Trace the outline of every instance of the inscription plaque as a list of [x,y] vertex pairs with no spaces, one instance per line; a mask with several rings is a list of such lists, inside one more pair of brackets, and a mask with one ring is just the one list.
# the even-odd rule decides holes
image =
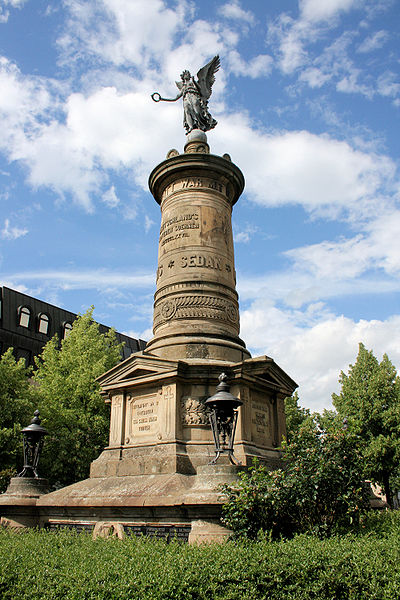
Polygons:
[[270,424],[271,420],[269,404],[265,398],[257,398],[257,397],[252,400],[251,409],[251,427],[252,441],[257,444],[264,445],[269,445],[271,442],[271,435]]

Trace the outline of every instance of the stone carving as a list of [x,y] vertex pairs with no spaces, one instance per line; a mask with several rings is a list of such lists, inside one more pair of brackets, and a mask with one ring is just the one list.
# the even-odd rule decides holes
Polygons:
[[192,130],[201,130],[204,132],[212,129],[216,126],[217,122],[211,115],[208,110],[208,100],[212,92],[212,86],[215,81],[215,74],[219,69],[221,63],[218,55],[197,72],[197,82],[187,69],[182,72],[180,82],[176,82],[179,92],[175,98],[168,99],[162,97],[157,91],[151,95],[152,99],[156,102],[162,101],[173,102],[181,98],[183,99],[184,119],[183,123],[188,135]]
[[92,538],[95,539],[98,537],[104,538],[108,538],[112,537],[120,539],[124,539],[125,535],[124,528],[122,524],[118,522],[112,521],[106,522],[100,521],[95,524],[94,529],[92,534]]
[[208,425],[209,422],[207,410],[205,405],[203,399],[187,396],[181,398],[182,421],[183,425]]
[[169,299],[161,303],[154,320],[154,325],[157,326],[173,318],[181,319],[190,318],[213,318],[227,321],[237,325],[239,324],[239,316],[238,309],[233,302],[213,296],[197,295],[188,295],[184,296],[178,296],[172,299]]

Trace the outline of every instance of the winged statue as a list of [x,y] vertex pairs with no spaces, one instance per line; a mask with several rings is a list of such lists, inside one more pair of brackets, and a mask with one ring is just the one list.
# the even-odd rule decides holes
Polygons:
[[212,92],[212,86],[215,81],[215,74],[219,69],[221,63],[218,55],[198,71],[197,76],[197,81],[188,70],[184,70],[180,77],[182,81],[176,82],[179,92],[175,98],[168,99],[162,97],[157,91],[151,95],[152,99],[156,102],[162,101],[173,102],[181,98],[183,99],[184,118],[183,123],[188,135],[193,129],[199,129],[205,132],[212,129],[217,125],[217,121],[212,117],[208,110],[208,101]]

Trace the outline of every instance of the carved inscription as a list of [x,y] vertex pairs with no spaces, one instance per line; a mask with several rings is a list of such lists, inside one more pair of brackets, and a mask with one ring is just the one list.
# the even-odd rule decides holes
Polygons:
[[251,418],[251,422],[252,438],[254,442],[264,445],[267,445],[270,434],[269,411],[268,404],[261,402],[253,402],[252,405]]
[[183,189],[187,189],[202,188],[209,189],[217,191],[226,195],[226,189],[224,185],[220,182],[216,180],[202,177],[196,177],[192,178],[185,178],[176,181],[171,184],[164,190],[162,198],[164,199],[168,197],[175,192]]
[[198,213],[187,213],[178,215],[166,220],[161,224],[160,233],[160,242],[162,246],[170,242],[183,237],[189,237],[190,230],[199,229],[199,217]]
[[185,255],[181,256],[181,267],[183,268],[190,267],[200,267],[222,271],[222,263],[221,258],[214,256],[207,256],[194,254],[189,256]]
[[157,429],[159,401],[155,395],[144,399],[137,399],[131,406],[131,418],[132,432],[133,436],[153,433]]

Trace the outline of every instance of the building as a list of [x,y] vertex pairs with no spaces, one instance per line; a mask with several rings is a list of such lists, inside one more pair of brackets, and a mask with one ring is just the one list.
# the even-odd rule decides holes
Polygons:
[[[22,293],[3,286],[0,290],[0,354],[3,354],[9,347],[13,347],[16,359],[24,358],[27,365],[34,365],[34,356],[41,353],[44,346],[56,333],[61,340],[67,336],[77,315],[73,313]],[[138,340],[117,332],[116,335],[119,342],[125,342],[122,358],[127,358],[133,353],[144,350],[146,342],[142,340]],[[100,333],[106,333],[110,328],[99,323]]]

